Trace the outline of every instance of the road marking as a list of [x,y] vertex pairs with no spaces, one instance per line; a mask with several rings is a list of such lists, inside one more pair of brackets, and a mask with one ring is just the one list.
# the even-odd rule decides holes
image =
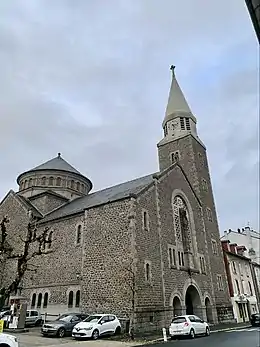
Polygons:
[[248,332],[259,331],[260,333],[260,328],[248,328],[244,329],[235,329],[227,331],[225,331],[229,333],[236,332]]

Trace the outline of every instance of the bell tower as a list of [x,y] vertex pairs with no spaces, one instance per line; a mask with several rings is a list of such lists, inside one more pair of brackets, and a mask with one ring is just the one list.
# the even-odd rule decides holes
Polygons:
[[201,141],[198,136],[196,124],[197,122],[196,118],[193,114],[189,106],[179,85],[175,75],[175,66],[172,65],[170,69],[172,73],[172,80],[168,100],[167,106],[164,119],[162,125],[164,133],[164,138],[157,144],[159,155],[159,163],[160,171],[162,171],[171,165],[175,161],[181,159],[178,146],[175,145],[179,143],[178,140],[182,139],[190,135],[200,143],[204,147],[203,143]]

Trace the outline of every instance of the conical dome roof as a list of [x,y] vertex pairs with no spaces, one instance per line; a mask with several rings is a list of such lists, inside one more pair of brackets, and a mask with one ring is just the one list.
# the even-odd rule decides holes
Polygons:
[[58,170],[70,172],[77,174],[82,175],[81,173],[72,166],[66,161],[62,158],[60,153],[58,153],[58,156],[38,166],[29,171],[48,170]]

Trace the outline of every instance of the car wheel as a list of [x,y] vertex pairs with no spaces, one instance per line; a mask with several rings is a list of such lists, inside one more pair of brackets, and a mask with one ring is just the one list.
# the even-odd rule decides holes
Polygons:
[[121,333],[121,327],[118,326],[116,329],[114,334],[116,335],[120,335]]
[[190,338],[193,339],[195,338],[195,334],[194,329],[191,329],[189,335]]
[[209,336],[210,335],[210,331],[208,327],[206,327],[206,329],[205,336]]
[[92,338],[93,340],[97,340],[99,337],[99,331],[96,329],[95,329],[92,334]]
[[63,338],[65,335],[65,329],[64,328],[60,328],[57,333],[57,335],[59,338]]

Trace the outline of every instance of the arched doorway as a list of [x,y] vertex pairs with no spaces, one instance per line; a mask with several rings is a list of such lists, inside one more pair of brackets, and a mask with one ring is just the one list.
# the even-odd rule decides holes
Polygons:
[[201,306],[201,301],[200,296],[197,289],[192,285],[190,285],[187,289],[185,297],[186,313],[186,314],[191,315],[193,314],[198,316],[201,317],[202,317]]
[[206,312],[207,322],[212,323],[213,323],[212,308],[212,306],[208,297],[206,297],[205,302]]
[[182,309],[180,300],[176,295],[173,300],[173,317],[178,316],[182,314]]

